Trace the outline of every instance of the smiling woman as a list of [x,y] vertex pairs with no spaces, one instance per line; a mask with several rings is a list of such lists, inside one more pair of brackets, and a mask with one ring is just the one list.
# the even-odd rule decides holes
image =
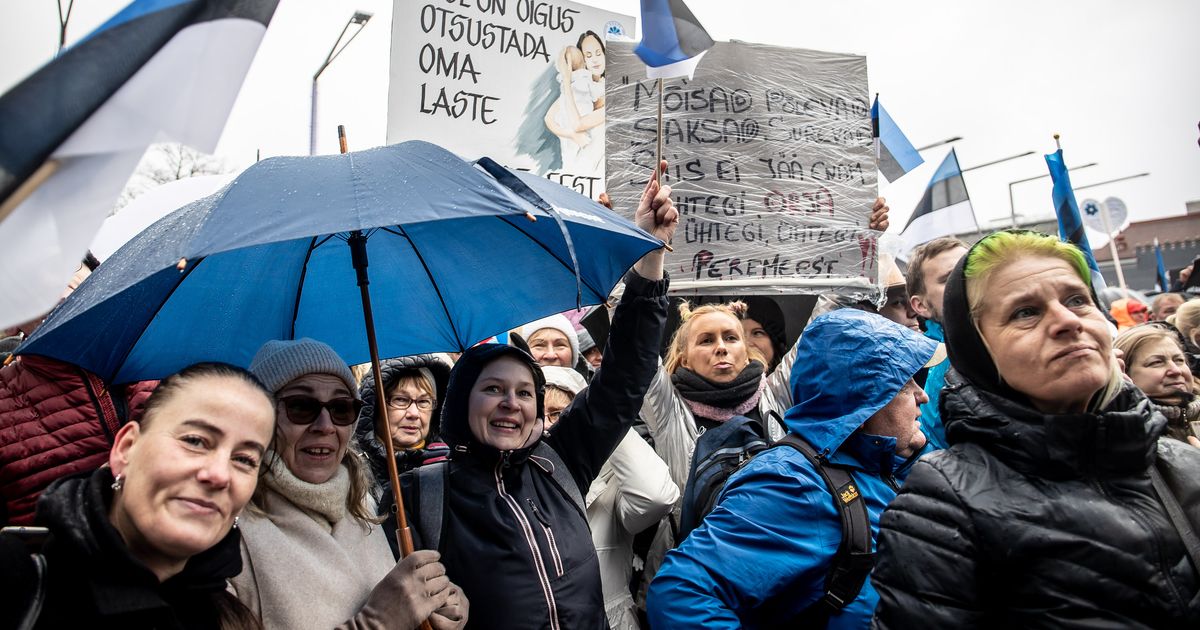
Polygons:
[[49,537],[41,548],[45,574],[40,578],[22,544],[11,535],[1,535],[0,627],[13,627],[30,608],[34,587],[39,586],[46,592],[40,615],[33,615],[37,628],[66,627],[192,628],[249,627],[256,625],[248,610],[225,592],[225,581],[241,571],[236,522],[257,486],[258,472],[274,427],[271,399],[262,384],[246,371],[226,364],[201,363],[163,380],[148,400],[143,421],[127,424],[116,434],[108,465],[85,477],[66,478],[51,486],[39,499],[38,521],[49,529]]
[[973,246],[951,274],[943,301],[946,342],[952,367],[940,400],[950,447],[921,459],[881,520],[877,564],[871,578],[880,595],[875,622],[880,627],[980,627],[1073,626],[1086,618],[1090,625],[1117,627],[1196,627],[1200,622],[1200,579],[1186,542],[1200,509],[1200,449],[1162,437],[1167,423],[1138,388],[1122,379],[1113,354],[1109,328],[1092,295],[1089,270],[1079,249],[1050,236],[1020,230],[992,234]]
[[412,628],[432,616],[438,628],[457,628],[466,623],[467,601],[457,587],[449,582],[435,552],[418,552],[394,564],[384,529],[379,525],[364,463],[351,438],[363,403],[355,397],[355,380],[348,366],[329,345],[310,339],[267,342],[254,357],[251,368],[277,399],[275,442],[265,457],[267,469],[242,526],[242,556],[246,569],[231,582],[238,596],[267,628],[395,627]]

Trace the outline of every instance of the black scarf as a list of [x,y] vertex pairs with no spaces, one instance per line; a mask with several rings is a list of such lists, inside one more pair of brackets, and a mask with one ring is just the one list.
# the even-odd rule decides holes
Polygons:
[[728,409],[735,408],[758,393],[763,375],[764,367],[759,361],[751,361],[734,380],[728,383],[717,383],[705,378],[686,368],[680,367],[672,376],[672,382],[685,400],[713,407]]

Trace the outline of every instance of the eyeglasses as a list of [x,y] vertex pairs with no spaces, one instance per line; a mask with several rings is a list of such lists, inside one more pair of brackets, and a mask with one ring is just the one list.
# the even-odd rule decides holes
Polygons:
[[294,395],[279,398],[287,417],[293,424],[302,425],[309,425],[316,421],[322,409],[328,410],[331,422],[335,425],[344,426],[354,424],[363,405],[362,401],[350,397],[337,398],[327,401],[321,401],[313,397],[305,395]]
[[423,411],[431,411],[435,406],[435,401],[427,398],[415,399],[409,398],[405,396],[394,396],[388,399],[388,405],[393,408],[401,411],[406,410],[411,406],[415,404],[418,410]]

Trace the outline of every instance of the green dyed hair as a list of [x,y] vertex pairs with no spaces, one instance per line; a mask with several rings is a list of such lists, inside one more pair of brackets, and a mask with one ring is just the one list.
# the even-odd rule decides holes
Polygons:
[[[988,283],[985,279],[1000,266],[1018,258],[1030,256],[1042,256],[1063,260],[1074,270],[1087,286],[1091,287],[1091,271],[1082,250],[1053,236],[1029,230],[1004,230],[989,235],[976,244],[968,253],[964,269],[965,278],[976,281],[967,283],[966,289],[968,304],[975,329],[991,354],[992,349],[988,347],[978,326]],[[1108,382],[1092,400],[1088,409],[1093,411],[1106,407],[1121,391],[1123,379],[1116,361],[1111,360]],[[1090,296],[1094,303],[1096,296]]]

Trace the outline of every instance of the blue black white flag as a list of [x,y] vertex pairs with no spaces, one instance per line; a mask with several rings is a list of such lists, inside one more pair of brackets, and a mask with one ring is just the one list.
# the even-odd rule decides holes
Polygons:
[[1154,243],[1157,271],[1157,282],[1160,292],[1169,292],[1171,288],[1169,276],[1163,259],[1161,247],[1157,238],[1155,238]]
[[682,0],[641,0],[641,18],[642,39],[635,49],[635,53],[647,65],[647,77],[653,79],[666,79],[680,77],[691,78],[700,59],[714,43],[711,37]]
[[1064,162],[1062,150],[1058,149],[1055,153],[1044,155],[1048,166],[1053,183],[1052,198],[1058,222],[1060,238],[1077,246],[1083,251],[1092,274],[1092,286],[1098,295],[1106,285],[1088,240],[1069,177],[1069,171]]
[[279,0],[135,0],[100,27],[0,97],[0,243],[0,326],[28,320],[53,306],[147,147],[154,142],[178,142],[204,152],[214,151],[230,111]]
[[907,253],[919,245],[939,237],[967,233],[979,230],[955,150],[951,149],[933,176],[924,194],[914,210],[901,234],[903,252]]
[[922,164],[924,160],[881,104],[877,96],[870,111],[878,161],[878,169],[889,183],[894,181]]

